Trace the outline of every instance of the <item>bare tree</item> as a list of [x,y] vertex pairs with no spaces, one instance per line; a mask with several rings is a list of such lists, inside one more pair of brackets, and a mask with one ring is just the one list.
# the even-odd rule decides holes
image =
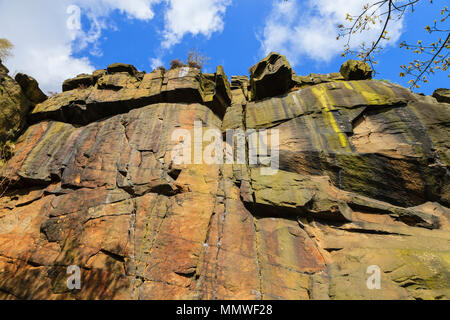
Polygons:
[[12,54],[11,52],[14,46],[9,40],[4,38],[0,38],[0,60],[3,60],[11,56]]
[[[396,19],[401,19],[407,11],[414,12],[416,5],[420,2],[428,1],[432,4],[434,0],[405,0],[401,1],[393,0],[382,0],[366,4],[362,7],[360,14],[354,16],[347,13],[346,21],[350,22],[349,26],[339,25],[339,34],[338,39],[343,37],[347,39],[342,56],[350,55],[354,55],[369,63],[373,70],[377,62],[374,58],[375,54],[383,50],[383,40],[390,40],[388,29],[389,23]],[[441,11],[439,19],[435,20],[432,26],[427,25],[425,28],[429,34],[439,34],[437,41],[429,41],[426,45],[422,40],[418,40],[416,44],[409,44],[405,42],[400,42],[400,47],[409,50],[426,58],[420,59],[416,59],[407,65],[401,65],[402,72],[399,73],[402,78],[408,75],[412,78],[409,82],[411,88],[419,88],[419,82],[428,82],[427,76],[434,74],[437,70],[446,71],[450,64],[450,30],[440,27],[449,17],[450,13],[446,5]],[[378,23],[382,25],[381,31],[376,40],[369,44],[363,43],[356,50],[351,48],[350,44],[352,37],[357,33],[363,33]]]
[[184,67],[185,67],[185,64],[181,61],[179,59],[175,59],[171,61],[170,62],[170,67],[171,71],[173,69]]
[[210,58],[200,53],[199,52],[197,49],[192,49],[192,50],[188,52],[188,56],[187,61],[188,59],[188,65],[191,67],[196,68],[200,70],[202,70],[204,66],[210,59]]
[[177,59],[172,60],[170,63],[171,69],[188,66],[192,68],[196,68],[200,70],[202,70],[204,66],[210,59],[210,58],[202,54],[196,49],[193,49],[188,52],[187,59],[187,64],[184,64],[181,60]]

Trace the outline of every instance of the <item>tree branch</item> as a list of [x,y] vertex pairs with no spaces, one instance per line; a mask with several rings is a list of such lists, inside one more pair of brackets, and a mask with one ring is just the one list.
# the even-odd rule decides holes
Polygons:
[[368,52],[364,60],[366,60],[366,58],[370,56],[370,55],[377,47],[380,41],[384,38],[384,34],[386,33],[386,29],[391,17],[392,7],[392,1],[394,0],[389,0],[388,7],[388,15],[387,17],[381,33],[376,42]]

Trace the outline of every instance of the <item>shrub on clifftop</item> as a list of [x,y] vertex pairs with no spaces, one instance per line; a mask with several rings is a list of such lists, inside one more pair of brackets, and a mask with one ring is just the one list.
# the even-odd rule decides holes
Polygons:
[[13,49],[14,45],[8,40],[4,38],[0,38],[0,61],[5,59],[11,56],[12,55],[11,50]]

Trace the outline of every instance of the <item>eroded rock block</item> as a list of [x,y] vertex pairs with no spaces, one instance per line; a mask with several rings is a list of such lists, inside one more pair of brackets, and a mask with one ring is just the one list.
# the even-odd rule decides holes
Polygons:
[[250,82],[252,93],[252,100],[259,100],[270,97],[281,95],[288,92],[292,85],[292,80],[293,72],[291,67],[285,56],[272,52],[265,58],[252,67],[250,69]]
[[219,66],[214,74],[202,74],[200,70],[196,68],[185,67],[173,69],[166,72],[156,70],[148,74],[132,72],[133,68],[123,64],[115,64],[109,67],[108,72],[97,70],[91,75],[80,75],[64,82],[64,93],[53,96],[49,101],[45,101],[35,107],[30,116],[32,123],[46,119],[51,119],[76,124],[86,124],[105,117],[127,112],[132,109],[141,107],[149,104],[166,102],[175,103],[200,103],[206,105],[223,119],[226,109],[231,103],[231,91],[229,82],[221,66]]
[[94,85],[95,83],[95,78],[93,75],[85,74],[81,74],[76,77],[71,79],[69,79],[65,80],[63,84],[62,89],[63,92],[72,90],[77,89],[81,89],[89,87]]
[[4,142],[7,140],[13,140],[21,130],[25,127],[27,114],[34,104],[27,96],[18,82],[11,78],[8,74],[8,69],[0,63],[0,142]]
[[372,78],[372,70],[369,65],[365,62],[357,60],[347,60],[341,67],[340,72],[344,78],[344,79],[348,81],[351,80],[367,80]]
[[22,73],[18,73],[15,77],[15,80],[18,82],[25,94],[29,99],[31,101],[35,104],[40,103],[46,100],[47,96],[43,93],[38,84],[36,80],[32,77]]
[[107,67],[107,73],[109,74],[113,74],[119,72],[126,72],[133,76],[137,74],[138,72],[136,68],[132,65],[131,64],[119,63],[115,63],[113,64],[112,64]]
[[439,102],[448,103],[450,103],[450,89],[440,88],[434,91],[432,96]]

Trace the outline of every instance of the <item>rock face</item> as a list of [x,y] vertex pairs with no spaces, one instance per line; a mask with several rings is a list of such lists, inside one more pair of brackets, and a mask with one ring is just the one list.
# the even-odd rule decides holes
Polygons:
[[272,52],[264,59],[249,69],[251,76],[250,83],[252,91],[252,100],[258,100],[283,94],[287,92],[292,86],[292,78],[294,74],[290,65],[285,56]]
[[21,87],[24,93],[33,104],[37,104],[42,102],[46,100],[47,96],[42,92],[36,80],[30,76],[27,75],[22,73],[18,73],[15,77],[15,79],[19,84]]
[[9,70],[2,64],[0,59],[0,144],[8,140],[14,139],[17,135],[24,127],[26,123],[26,117],[29,111],[33,108],[36,103],[43,102],[46,98],[46,97],[39,88],[37,82],[31,77],[20,73],[16,76],[16,80],[12,79],[8,74]]
[[[281,55],[275,61],[265,59],[261,64],[273,74],[252,68],[252,77],[233,76],[230,84],[221,66],[215,74],[202,74],[196,69],[185,68],[145,74],[119,63],[84,77],[91,79],[81,87],[68,90],[37,105],[30,115],[30,126],[17,142],[16,152],[0,172],[0,181],[7,181],[0,202],[0,298],[9,299],[450,299],[449,129],[450,115],[449,105],[411,92],[403,87],[373,80],[345,81],[339,74],[300,76],[294,75]],[[261,166],[243,163],[181,164],[174,161],[173,154],[182,141],[185,148],[190,141],[173,134],[177,128],[195,133],[195,123],[201,123],[202,132],[215,128],[223,133],[223,151],[231,150],[225,141],[226,130],[269,130],[279,134],[279,170],[265,175]],[[70,290],[67,285],[69,266],[78,266],[81,271],[81,289]],[[379,275],[381,289],[374,288],[371,277]],[[251,154],[249,136],[244,146],[246,155]],[[278,75],[292,82],[280,86]]]

